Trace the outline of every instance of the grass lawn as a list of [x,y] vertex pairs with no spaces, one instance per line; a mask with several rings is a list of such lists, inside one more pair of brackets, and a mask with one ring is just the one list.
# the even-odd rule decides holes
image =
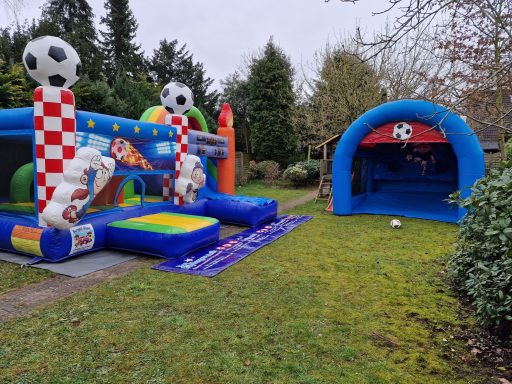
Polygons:
[[13,289],[19,288],[23,286],[41,281],[54,275],[52,272],[44,270],[28,267],[23,267],[19,265],[2,261],[0,261],[0,294]]
[[261,181],[257,181],[252,181],[243,186],[238,186],[236,189],[236,195],[256,196],[276,199],[280,205],[282,204],[298,198],[315,189],[314,185],[309,188],[294,188],[282,186],[270,187]]
[[490,381],[479,376],[468,360],[460,360],[466,346],[453,335],[472,324],[471,318],[462,321],[456,316],[457,304],[442,280],[442,256],[450,252],[456,226],[427,221],[403,219],[403,230],[391,230],[388,217],[370,216],[336,217],[323,212],[324,205],[311,203],[293,209],[292,213],[313,214],[316,218],[225,271],[213,279],[154,271],[146,267],[82,293],[74,295],[25,317],[0,325],[0,382],[35,383],[255,383],[481,383]]

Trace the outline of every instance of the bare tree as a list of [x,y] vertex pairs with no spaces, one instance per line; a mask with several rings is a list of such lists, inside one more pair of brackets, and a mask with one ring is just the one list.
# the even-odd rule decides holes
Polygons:
[[14,18],[17,24],[18,24],[18,16],[21,9],[24,5],[24,0],[0,0],[0,4],[2,4],[7,14]]
[[[479,95],[492,93],[494,97],[494,112],[486,118],[463,113],[470,119],[480,124],[481,130],[497,126],[499,130],[499,140],[502,157],[506,159],[505,141],[506,133],[512,130],[504,124],[504,119],[509,116],[512,112],[503,108],[503,95],[510,81],[512,65],[511,53],[512,29],[512,2],[508,0],[388,0],[387,6],[373,15],[389,13],[393,9],[400,11],[394,19],[392,28],[384,31],[370,41],[359,34],[357,42],[366,47],[370,59],[394,49],[402,43],[422,30],[435,29],[439,34],[437,40],[441,42],[439,47],[450,54],[443,59],[454,66],[446,66],[437,76],[432,77],[432,84],[441,89],[448,111],[464,112],[465,108],[470,100],[478,100]],[[342,2],[356,3],[360,0],[338,0]],[[427,95],[426,99],[435,99],[434,95]]]
[[[456,64],[447,60],[447,53],[445,48],[439,46],[433,37],[437,31],[433,29],[420,29],[408,35],[386,50],[379,50],[375,52],[366,50],[367,60],[372,63],[380,78],[382,85],[386,90],[388,100],[395,100],[409,98],[415,98],[430,99],[437,102],[445,102],[446,89],[454,85],[448,81],[442,88],[437,79],[442,78],[450,78],[449,74],[457,71]],[[386,25],[385,30],[391,30],[390,26]],[[362,38],[359,32],[358,38]]]
[[327,44],[324,48],[317,51],[309,65],[308,75],[304,75],[304,79],[298,88],[302,99],[294,116],[297,120],[294,125],[300,128],[302,145],[317,144],[346,129],[350,123],[366,110],[372,108],[382,102],[384,93],[380,83],[379,76],[371,62],[366,62],[360,55],[360,47],[347,37],[343,42],[339,42],[333,45]]

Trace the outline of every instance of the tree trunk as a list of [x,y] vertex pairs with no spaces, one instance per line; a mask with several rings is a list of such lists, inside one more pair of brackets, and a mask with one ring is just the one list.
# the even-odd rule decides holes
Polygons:
[[[503,161],[507,160],[506,141],[505,131],[504,127],[503,108],[503,86],[501,82],[497,76],[496,78],[496,102],[495,104],[499,120],[498,125],[498,142],[500,154]],[[499,20],[496,20],[496,26],[494,42],[494,58],[495,70],[498,70],[501,66],[501,52],[500,39]]]

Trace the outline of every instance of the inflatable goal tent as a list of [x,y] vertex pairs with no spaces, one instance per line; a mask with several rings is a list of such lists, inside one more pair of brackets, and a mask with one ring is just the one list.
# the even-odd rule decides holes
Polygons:
[[383,104],[365,113],[351,124],[340,140],[335,153],[333,165],[333,213],[337,215],[364,214],[385,214],[457,223],[465,214],[464,210],[450,205],[446,200],[450,194],[459,189],[464,197],[471,193],[470,188],[474,182],[485,175],[484,155],[477,137],[463,119],[446,108],[426,101],[414,100],[402,100]]

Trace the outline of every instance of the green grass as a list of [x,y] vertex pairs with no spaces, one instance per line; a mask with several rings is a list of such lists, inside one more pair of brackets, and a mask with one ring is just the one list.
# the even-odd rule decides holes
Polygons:
[[261,181],[252,181],[243,186],[238,186],[236,189],[236,195],[256,196],[276,199],[280,205],[282,204],[301,197],[307,193],[314,189],[314,187],[308,188],[293,188],[280,185],[273,187],[268,186]]
[[461,320],[456,316],[457,300],[451,296],[442,279],[443,265],[439,258],[451,251],[456,226],[427,221],[404,219],[402,230],[391,230],[388,217],[370,216],[336,217],[323,213],[324,204],[308,203],[291,211],[302,214],[315,214],[316,218],[211,279],[155,271],[145,267],[121,278],[104,283],[93,289],[65,299],[25,317],[0,326],[0,382],[29,383],[49,382],[56,383],[245,383],[474,383],[489,382],[458,358],[465,348],[455,336],[461,328],[472,326],[472,319]]
[[23,267],[19,265],[2,261],[0,261],[0,294],[13,289],[19,288],[23,286],[41,281],[54,275],[52,272],[44,270],[28,267]]

